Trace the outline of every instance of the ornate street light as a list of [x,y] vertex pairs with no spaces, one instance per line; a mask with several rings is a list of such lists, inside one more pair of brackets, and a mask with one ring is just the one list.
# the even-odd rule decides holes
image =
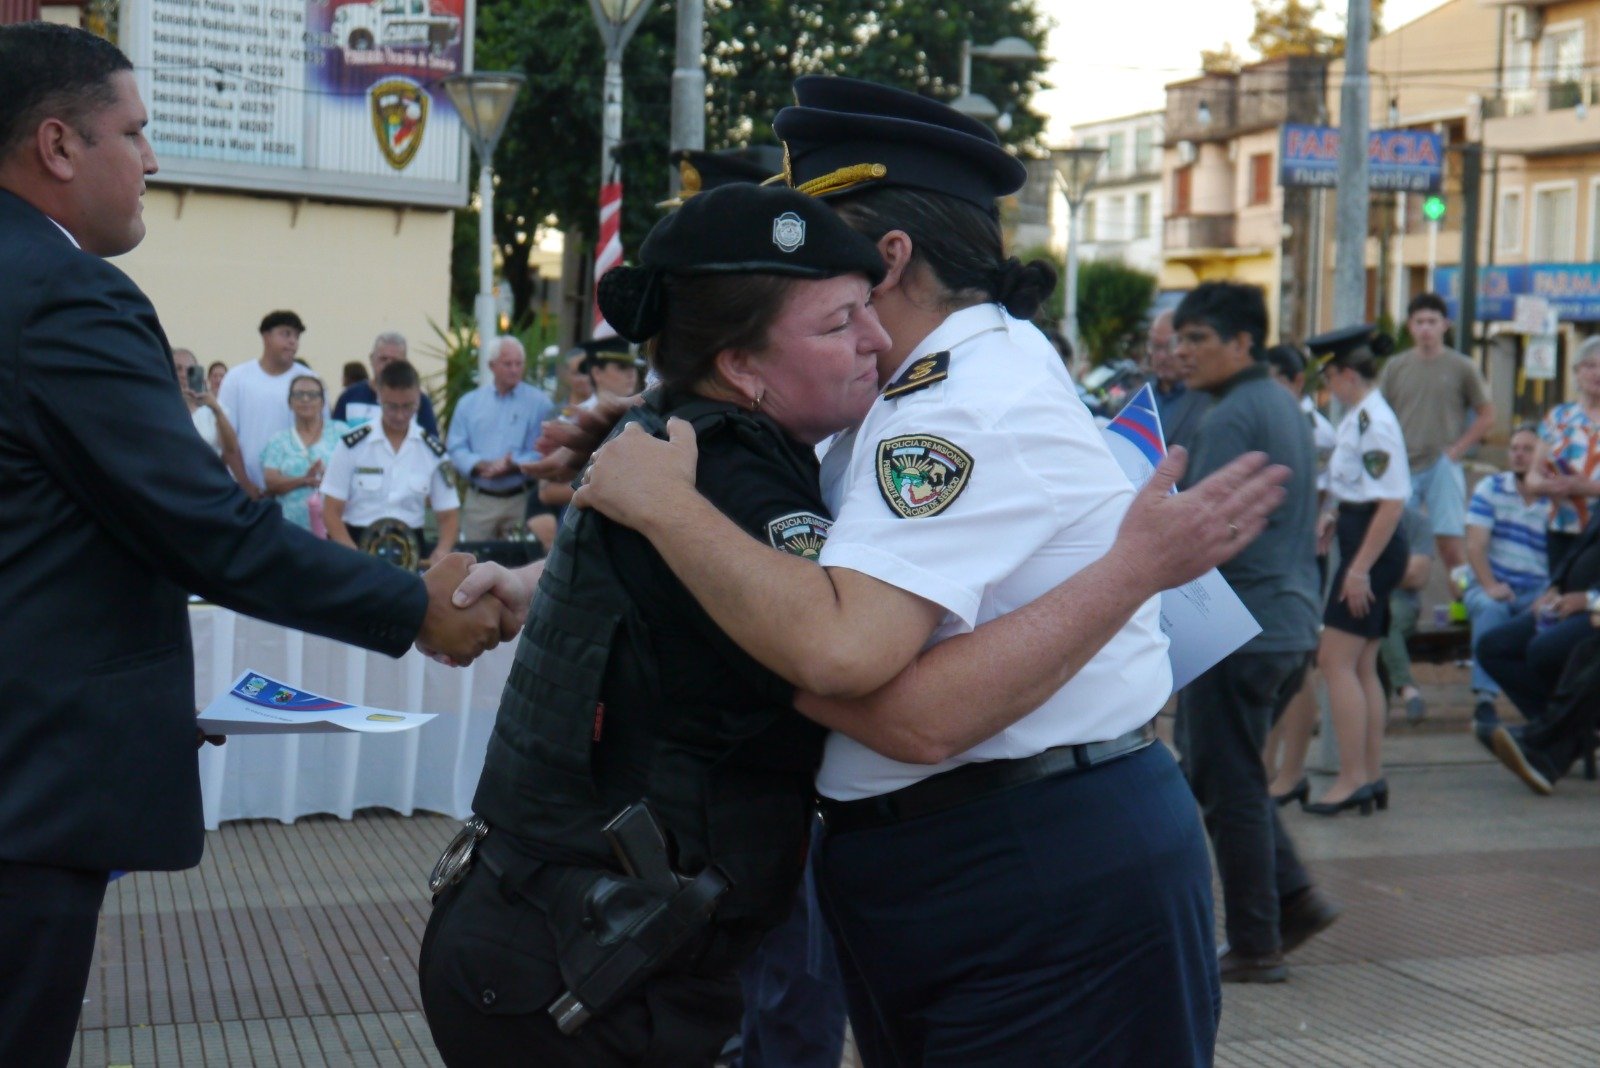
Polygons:
[[960,95],[949,105],[958,111],[982,122],[993,122],[1001,116],[999,109],[985,95],[971,92],[971,60],[974,56],[1002,62],[1027,62],[1039,59],[1039,52],[1023,38],[1009,35],[990,45],[975,45],[969,38],[962,41]]
[[480,162],[479,181],[479,252],[480,284],[475,303],[475,314],[479,336],[479,382],[487,381],[491,344],[496,335],[496,305],[492,294],[494,229],[492,157],[510,114],[515,99],[525,81],[523,75],[507,72],[475,72],[452,75],[442,80],[442,87],[458,112]]
[[[647,10],[644,0],[590,0],[590,5],[605,49],[605,69],[603,86],[602,139],[599,189],[600,197],[600,226],[596,252],[595,286],[603,272],[621,260],[620,236],[620,171],[613,157],[621,139],[623,90],[622,59],[625,47]],[[615,202],[607,204],[607,190],[616,185]],[[594,326],[601,323],[597,309],[594,315]]]
[[1101,162],[1106,150],[1100,147],[1071,147],[1051,150],[1051,160],[1069,207],[1069,234],[1066,267],[1065,300],[1067,336],[1076,357],[1081,351],[1081,341],[1078,331],[1076,283],[1078,262],[1079,210],[1087,194],[1093,186]]

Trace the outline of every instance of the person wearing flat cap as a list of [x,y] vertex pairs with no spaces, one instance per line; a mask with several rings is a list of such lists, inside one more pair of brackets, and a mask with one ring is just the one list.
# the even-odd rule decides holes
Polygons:
[[1339,561],[1324,614],[1317,662],[1325,678],[1340,757],[1339,774],[1318,801],[1303,804],[1304,811],[1321,816],[1356,809],[1364,815],[1387,805],[1388,788],[1381,771],[1381,749],[1388,704],[1376,668],[1379,645],[1388,628],[1390,596],[1405,572],[1409,546],[1399,524],[1411,491],[1405,440],[1398,420],[1376,386],[1379,357],[1391,351],[1392,343],[1369,324],[1333,330],[1305,341],[1308,349],[1321,365],[1325,383],[1346,410],[1336,432],[1336,443],[1328,465],[1330,497],[1337,511],[1323,515],[1319,530],[1319,543],[1331,529],[1338,539]]
[[[1048,340],[1029,320],[1056,282],[1050,266],[1005,258],[996,201],[1021,187],[1025,170],[986,127],[929,98],[845,78],[806,78],[775,122],[795,189],[823,200],[881,253],[886,269],[871,302],[892,340],[877,357],[878,396],[857,428],[832,442],[822,460],[823,496],[835,518],[813,566],[753,544],[694,492],[692,429],[673,422],[669,443],[628,432],[602,446],[576,499],[645,534],[706,611],[759,662],[800,687],[796,708],[832,728],[816,782],[825,832],[814,853],[817,887],[846,972],[853,1030],[864,1064],[1210,1064],[1220,1005],[1207,850],[1191,794],[1166,748],[1150,745],[1152,720],[1171,692],[1172,675],[1154,594],[1175,584],[1165,563],[1121,554],[1153,492],[1164,494],[1182,450],[1136,499]],[[1283,493],[1263,483],[1251,520],[1200,517],[1179,549],[1219,546],[1219,561],[1252,538]],[[1264,476],[1259,455],[1229,466],[1220,479]],[[949,664],[951,682],[930,693],[915,687]],[[1088,591],[1115,591],[1114,605]]]
[[639,373],[643,363],[633,355],[627,340],[617,337],[586,341],[580,344],[586,355],[580,366],[591,384],[591,394],[580,407],[593,408],[606,398],[627,398],[639,392]]

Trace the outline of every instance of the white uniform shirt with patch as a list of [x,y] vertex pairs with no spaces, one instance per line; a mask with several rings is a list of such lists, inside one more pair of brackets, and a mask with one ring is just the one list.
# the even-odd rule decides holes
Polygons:
[[[460,508],[459,497],[446,472],[448,465],[443,445],[433,440],[413,421],[399,450],[393,449],[379,423],[369,423],[342,440],[330,457],[321,488],[326,496],[346,502],[342,521],[351,526],[364,527],[384,518],[396,518],[414,528],[422,528],[428,503],[438,512]],[[347,440],[362,435],[353,447]]]
[[1398,419],[1379,391],[1374,387],[1362,402],[1344,415],[1337,429],[1336,442],[1329,464],[1329,491],[1335,499],[1344,503],[1367,503],[1380,500],[1408,500],[1412,494],[1405,441]]
[[[892,381],[927,354],[949,351],[948,378],[894,398],[879,397],[855,433],[841,435],[822,464],[823,497],[836,516],[819,563],[862,572],[941,605],[948,613],[930,639],[933,644],[1025,605],[1106,553],[1135,492],[1111,455],[1055,351],[1036,328],[987,303],[955,313],[923,340]],[[1150,721],[1171,692],[1171,676],[1157,599],[1151,599],[1071,681],[1037,709],[997,735],[938,766],[906,764],[883,757],[840,733],[830,734],[816,784],[821,794],[841,801],[886,793],[965,762],[1029,757],[1051,747],[1113,739]]]

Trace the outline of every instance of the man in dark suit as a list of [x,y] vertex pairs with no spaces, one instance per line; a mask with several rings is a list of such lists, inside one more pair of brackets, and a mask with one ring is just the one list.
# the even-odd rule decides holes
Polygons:
[[108,871],[184,869],[199,862],[203,843],[187,590],[251,615],[399,656],[414,640],[460,661],[498,642],[508,623],[493,606],[468,615],[448,603],[469,559],[463,557],[421,579],[286,525],[275,505],[249,501],[195,431],[175,384],[168,344],[149,300],[105,258],[129,251],[144,237],[139,200],[157,163],[142,132],[146,117],[128,61],[115,47],[81,30],[31,23],[0,28],[0,455],[0,941],[0,1066],[27,1068],[65,1064],[81,1008]]

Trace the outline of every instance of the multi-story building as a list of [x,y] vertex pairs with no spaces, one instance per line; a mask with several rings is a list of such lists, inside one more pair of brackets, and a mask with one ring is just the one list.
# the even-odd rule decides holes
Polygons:
[[[1115,259],[1155,275],[1161,271],[1161,256],[1163,111],[1150,111],[1073,126],[1073,140],[1079,145],[1106,149],[1094,185],[1086,195],[1079,214],[1079,250],[1080,260]],[[1058,193],[1051,201],[1059,246],[1065,247],[1069,212],[1064,196]]]
[[1168,85],[1161,181],[1167,194],[1160,281],[1163,290],[1186,290],[1205,280],[1225,279],[1259,285],[1266,291],[1272,337],[1304,337],[1309,331],[1313,235],[1310,190],[1278,185],[1278,153],[1281,129],[1284,123],[1316,123],[1324,120],[1326,61],[1317,57],[1286,57],[1253,64],[1236,73],[1216,72]]

